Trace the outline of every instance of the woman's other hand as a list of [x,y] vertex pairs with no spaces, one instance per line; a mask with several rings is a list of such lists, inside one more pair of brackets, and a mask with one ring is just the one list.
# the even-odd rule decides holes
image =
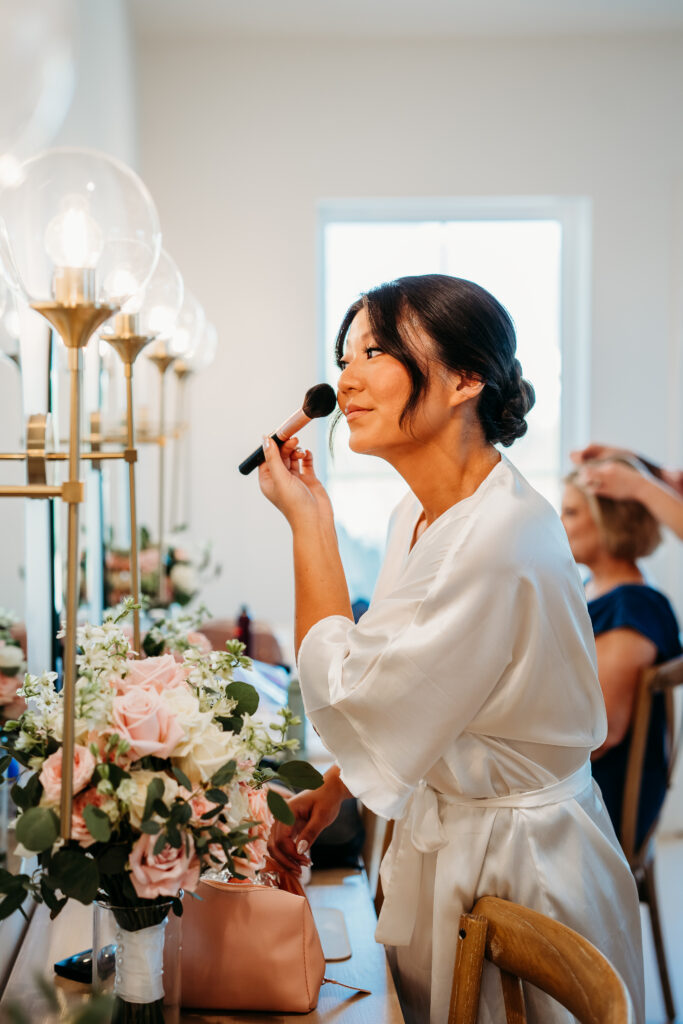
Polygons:
[[276,820],[273,825],[268,843],[270,857],[287,870],[299,874],[302,866],[310,863],[310,848],[321,832],[337,818],[342,800],[351,795],[339,778],[339,770],[335,767],[326,773],[324,785],[316,790],[307,790],[289,799],[288,804],[295,817],[294,825],[289,826]]
[[259,468],[259,485],[264,496],[279,509],[292,525],[298,520],[317,519],[326,516],[332,521],[333,515],[328,495],[315,473],[312,452],[298,449],[298,439],[294,437],[286,441],[280,449],[271,438],[264,438],[265,461]]

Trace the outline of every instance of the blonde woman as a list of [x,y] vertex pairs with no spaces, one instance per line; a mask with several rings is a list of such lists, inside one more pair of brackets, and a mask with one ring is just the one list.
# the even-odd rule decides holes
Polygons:
[[[651,554],[661,541],[657,521],[644,504],[633,500],[617,500],[595,495],[581,481],[594,470],[591,462],[567,477],[562,504],[562,518],[575,560],[589,569],[590,576],[586,584],[588,609],[595,635],[599,678],[606,706],[608,729],[606,739],[592,755],[594,776],[616,829],[619,825],[634,703],[638,681],[644,669],[677,656],[681,652],[678,624],[668,599],[645,581],[637,560]],[[647,745],[637,827],[637,842],[643,839],[661,807],[666,791],[665,712],[663,695],[655,697]]]

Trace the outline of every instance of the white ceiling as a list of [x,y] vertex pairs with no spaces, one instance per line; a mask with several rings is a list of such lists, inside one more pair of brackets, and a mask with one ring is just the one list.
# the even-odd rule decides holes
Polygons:
[[683,30],[683,0],[128,0],[135,32],[150,38],[204,37],[224,34],[231,35],[375,37],[518,36],[658,33]]

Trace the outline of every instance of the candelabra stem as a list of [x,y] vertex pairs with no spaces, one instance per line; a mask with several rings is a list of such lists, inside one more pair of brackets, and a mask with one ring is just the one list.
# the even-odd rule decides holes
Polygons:
[[176,401],[176,426],[173,459],[173,472],[171,494],[172,498],[171,519],[172,528],[183,526],[181,492],[181,464],[184,460],[185,442],[184,417],[185,413],[185,377],[178,376],[177,380]]
[[128,463],[129,485],[131,594],[136,606],[133,612],[133,640],[134,650],[139,654],[141,649],[140,610],[138,606],[140,599],[140,582],[136,501],[135,462],[136,458],[134,426],[133,388],[132,383],[133,367],[132,363],[125,363],[124,367],[126,382],[127,420],[127,446],[125,456]]
[[71,834],[75,705],[77,671],[76,662],[77,642],[76,638],[79,588],[79,554],[78,547],[79,503],[82,497],[82,486],[79,481],[80,447],[80,410],[82,357],[80,348],[69,348],[70,404],[70,426],[67,499],[68,513],[66,628],[63,659],[63,727],[62,782],[60,808],[60,832],[63,839],[69,839]]
[[165,434],[165,368],[160,368],[160,394],[159,417],[159,488],[158,521],[159,567],[158,590],[158,599],[161,604],[164,599],[163,591],[164,581],[164,564],[163,560],[164,548],[165,504],[165,445],[166,441]]

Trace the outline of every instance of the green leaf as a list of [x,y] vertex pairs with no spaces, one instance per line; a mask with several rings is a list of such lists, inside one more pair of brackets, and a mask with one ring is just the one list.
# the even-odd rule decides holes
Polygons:
[[294,825],[295,817],[288,805],[281,795],[273,789],[269,789],[267,796],[267,804],[273,815],[276,819],[287,825]]
[[35,982],[48,1006],[52,1011],[58,1013],[60,1009],[60,1005],[56,995],[54,986],[43,976],[37,974],[35,977]]
[[292,760],[284,763],[277,768],[277,775],[283,779],[295,789],[316,789],[323,785],[323,776],[311,765],[305,761]]
[[55,918],[67,902],[67,897],[57,898],[53,889],[47,882],[44,876],[40,881],[40,887],[43,900],[51,912],[51,919]]
[[231,782],[236,771],[237,766],[235,760],[230,760],[215,772],[210,781],[215,787],[223,786]]
[[175,777],[179,784],[189,791],[193,792],[193,787],[191,782],[185,773],[177,766],[172,766],[172,770]]
[[53,811],[44,807],[31,807],[22,813],[16,824],[16,836],[18,840],[26,849],[37,852],[41,852],[50,848],[58,837],[59,831],[59,820]]
[[174,913],[176,917],[181,917],[183,913],[183,904],[181,899],[175,896],[172,901],[172,908]]
[[99,874],[97,862],[86,855],[82,848],[66,847],[59,850],[51,860],[51,873],[58,882],[59,889],[67,896],[71,897],[84,904],[89,904],[96,896],[99,885]]
[[171,812],[165,803],[161,800],[155,800],[152,807],[153,812],[163,819],[169,818]]
[[237,705],[233,713],[239,715],[256,713],[259,703],[259,696],[257,691],[252,685],[239,680],[235,680],[226,686],[225,693],[228,698],[237,700]]
[[153,848],[153,855],[158,856],[167,844],[168,841],[165,833],[161,833],[158,838]]
[[158,834],[161,830],[161,824],[151,819],[141,823],[140,828],[142,832],[150,835],[154,835]]
[[220,789],[216,788],[208,789],[205,794],[207,799],[216,804],[223,806],[228,803],[229,797]]
[[9,766],[12,760],[12,754],[8,754],[1,757],[0,760],[0,775],[4,775],[5,771]]
[[0,920],[7,918],[18,909],[23,903],[27,896],[26,889],[19,889],[3,897],[0,903]]
[[83,809],[83,817],[88,830],[95,840],[102,842],[108,842],[111,836],[111,825],[108,816],[100,809],[91,804],[86,804]]
[[20,1005],[16,1003],[11,1003],[3,1008],[9,1024],[31,1024],[31,1021],[28,1015]]
[[117,845],[110,845],[98,856],[97,861],[100,873],[104,875],[116,875],[123,872],[128,858],[128,852],[126,846],[119,844]]
[[13,785],[10,794],[16,806],[22,810],[26,810],[37,805],[42,794],[43,788],[37,773],[33,773],[28,779],[25,786],[21,787],[18,781]]
[[[125,779],[131,778],[131,774],[112,762],[105,765],[98,765],[94,774],[95,783],[106,777],[111,783],[114,789],[117,789],[121,782]],[[106,768],[106,773],[101,770]]]
[[164,784],[161,778],[156,777],[150,781],[147,788],[147,792],[144,810],[142,816],[143,820],[150,818],[152,814],[154,802],[162,797],[164,793]]
[[77,1011],[71,1019],[71,1024],[109,1024],[112,1018],[112,1013],[115,1001],[115,996],[108,994],[101,994],[90,998],[85,1006]]

